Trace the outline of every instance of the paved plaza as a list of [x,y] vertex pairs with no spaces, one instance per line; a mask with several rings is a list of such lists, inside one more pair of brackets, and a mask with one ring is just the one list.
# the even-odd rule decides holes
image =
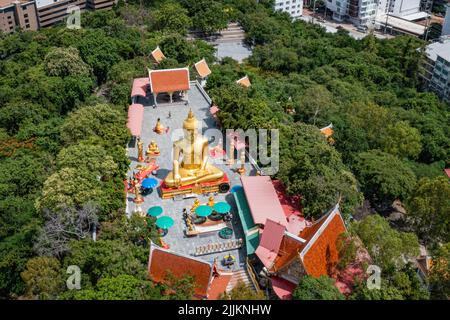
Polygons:
[[218,43],[216,46],[217,53],[216,54],[218,59],[221,59],[226,57],[230,57],[239,62],[239,63],[243,62],[243,60],[249,57],[252,53],[251,49],[242,42],[225,42],[223,43]]
[[[215,121],[209,111],[210,103],[195,83],[191,81],[191,88],[188,93],[189,105],[185,105],[184,101],[176,101],[172,104],[164,103],[158,98],[158,105],[155,109],[152,97],[141,98],[136,102],[144,105],[144,116],[141,137],[144,144],[144,152],[152,139],[158,144],[161,154],[156,159],[160,167],[155,177],[161,182],[172,169],[172,147],[173,141],[181,138],[177,135],[172,141],[172,135],[179,132],[191,107],[197,119],[202,126],[202,132],[209,128],[216,128]],[[168,233],[163,239],[173,251],[189,255],[194,254],[196,246],[229,241],[220,238],[217,231],[192,237],[185,237],[185,224],[182,216],[183,208],[190,210],[195,198],[183,199],[161,199],[159,188],[144,197],[145,202],[141,204],[142,212],[147,212],[148,208],[159,205],[164,209],[162,216],[167,215],[174,219],[174,226],[170,228]],[[220,194],[213,195],[216,202],[225,201],[231,205],[233,217],[232,225],[233,231],[233,239],[243,238],[244,242],[243,247],[239,250],[235,250],[213,254],[197,256],[212,263],[217,256],[219,263],[226,254],[230,253],[236,257],[238,263],[234,265],[234,270],[243,268],[245,260],[245,240],[232,193]],[[241,185],[240,176],[222,161],[219,163],[214,162],[215,166],[220,168],[228,175],[231,187]],[[131,177],[134,170],[138,164],[137,159],[137,146],[129,145],[127,151],[131,161],[130,170],[127,176]],[[158,117],[164,126],[169,128],[169,133],[159,135],[153,132]],[[133,201],[134,195],[130,192],[127,197],[127,214],[130,215],[134,212],[136,207]],[[246,164],[247,175],[254,175],[256,171],[250,164]],[[202,205],[207,203],[209,195],[197,195]],[[172,117],[168,117],[170,111]]]

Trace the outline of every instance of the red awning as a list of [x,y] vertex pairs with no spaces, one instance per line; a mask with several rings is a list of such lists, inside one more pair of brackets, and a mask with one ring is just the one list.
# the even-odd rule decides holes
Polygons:
[[295,284],[280,277],[275,276],[270,278],[271,280],[272,287],[274,291],[279,298],[283,300],[288,300],[292,299],[292,292],[295,290],[296,286]]
[[130,130],[131,134],[134,136],[140,136],[141,133],[143,117],[144,113],[144,109],[143,105],[139,104],[133,104],[129,106],[128,113],[128,119],[127,126]]
[[147,78],[137,78],[133,80],[133,84],[132,88],[131,97],[136,96],[141,96],[145,97],[146,95],[146,91],[149,85],[149,79]]

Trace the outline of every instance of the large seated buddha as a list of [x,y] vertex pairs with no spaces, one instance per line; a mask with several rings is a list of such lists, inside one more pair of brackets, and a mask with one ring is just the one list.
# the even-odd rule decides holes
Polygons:
[[198,122],[191,109],[183,123],[184,138],[174,142],[173,147],[173,171],[169,172],[164,181],[166,186],[176,188],[182,186],[207,182],[212,182],[220,180],[224,175],[223,171],[208,163],[208,156],[209,152],[207,139],[198,133]]

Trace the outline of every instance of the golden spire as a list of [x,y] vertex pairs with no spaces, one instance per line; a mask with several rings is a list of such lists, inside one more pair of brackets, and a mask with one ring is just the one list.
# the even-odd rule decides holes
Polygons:
[[190,109],[188,115],[188,117],[184,120],[183,124],[183,128],[187,130],[193,130],[197,129],[197,126],[198,122],[194,115],[192,111],[192,109]]

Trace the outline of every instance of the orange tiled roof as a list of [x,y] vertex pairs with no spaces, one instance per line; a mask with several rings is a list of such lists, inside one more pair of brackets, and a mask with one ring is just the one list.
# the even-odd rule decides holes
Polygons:
[[236,81],[239,84],[245,87],[250,87],[251,85],[251,83],[247,75],[242,78]]
[[198,62],[194,64],[194,66],[197,72],[201,78],[204,78],[211,74],[211,71],[205,59],[203,59]]
[[[285,234],[280,247],[279,253],[274,263],[273,271],[278,271],[289,265],[299,255],[307,274],[317,277],[321,275],[330,275],[331,271],[338,261],[338,255],[337,244],[338,238],[342,233],[346,231],[345,225],[340,214],[338,205],[314,224],[303,229],[298,237],[289,234]],[[300,241],[299,238],[305,242]]]
[[305,243],[296,238],[289,235],[290,234],[285,234],[283,238],[281,243],[280,248],[278,255],[273,264],[273,271],[277,271],[291,263],[296,257],[298,257],[301,250],[305,245]]
[[338,253],[337,244],[339,236],[346,231],[345,225],[340,214],[338,205],[329,214],[325,216],[312,226],[311,228],[314,232],[307,231],[303,232],[301,236],[306,236],[307,243],[300,253],[306,272],[310,275],[316,277],[323,275],[331,275],[332,271],[337,263],[339,258]]
[[149,70],[150,86],[151,92],[154,93],[171,92],[189,90],[190,86],[189,72],[188,68],[179,68],[175,69],[169,69],[153,70]]
[[154,59],[156,63],[159,63],[166,58],[163,53],[159,47],[158,45],[151,53],[152,58]]
[[327,138],[333,135],[334,132],[332,124],[330,124],[330,125],[320,129],[320,130]]
[[210,282],[212,275],[212,265],[205,261],[186,256],[161,248],[152,243],[150,249],[148,272],[153,281],[162,283],[166,281],[166,277],[170,274],[177,280],[186,276],[193,276],[197,287],[194,289],[195,295],[206,298],[208,293]]
[[208,291],[208,300],[217,300],[219,299],[221,294],[225,292],[229,282],[230,282],[232,275],[233,274],[221,274],[219,275],[214,277],[212,281],[211,285]]

